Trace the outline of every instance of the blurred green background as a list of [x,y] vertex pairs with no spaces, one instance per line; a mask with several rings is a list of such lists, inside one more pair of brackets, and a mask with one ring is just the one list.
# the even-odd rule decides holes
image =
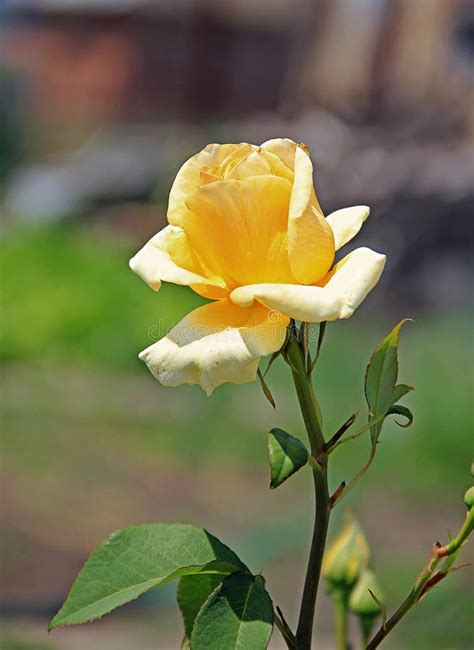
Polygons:
[[[170,182],[180,163],[207,141],[262,141],[273,136],[288,136],[309,143],[317,163],[318,189],[326,211],[357,203],[372,205],[372,216],[357,241],[388,253],[387,271],[378,287],[351,320],[330,324],[315,379],[328,431],[333,431],[356,409],[365,418],[363,387],[365,366],[375,345],[401,317],[414,316],[401,335],[400,378],[417,389],[406,399],[416,418],[409,430],[387,422],[373,467],[347,500],[366,530],[390,612],[409,590],[434,541],[457,529],[464,516],[463,493],[468,486],[473,417],[472,279],[470,275],[472,175],[469,171],[473,124],[465,105],[473,84],[464,72],[473,55],[473,22],[464,2],[380,2],[339,0],[333,4],[297,2],[290,15],[282,2],[266,2],[262,13],[244,3],[196,3],[194,9],[146,6],[76,2],[66,11],[47,3],[12,3],[3,13],[9,54],[0,70],[6,89],[0,109],[6,117],[0,143],[4,219],[1,244],[2,478],[2,650],[171,650],[180,646],[181,628],[172,585],[92,625],[46,633],[47,618],[58,607],[88,552],[114,529],[133,523],[161,520],[189,521],[203,525],[235,549],[256,572],[263,568],[273,600],[295,621],[311,527],[311,476],[304,470],[276,492],[269,492],[265,434],[273,425],[304,435],[288,368],[278,360],[267,377],[278,407],[274,413],[257,384],[220,387],[209,400],[198,387],[164,388],[154,380],[136,354],[204,300],[188,289],[165,285],[157,295],[128,269],[127,260],[163,223]],[[391,650],[468,649],[474,644],[470,571],[461,571],[433,591],[383,645]],[[368,441],[364,437],[334,454],[331,488],[355,474],[368,453]],[[319,607],[320,648],[333,648],[330,604],[322,591]],[[331,55],[335,42],[344,43],[339,59]],[[330,531],[335,533],[343,511],[341,506]],[[294,36],[304,26],[304,48]],[[425,24],[425,39],[419,37],[420,14]],[[472,549],[464,549],[462,560],[472,560]]]

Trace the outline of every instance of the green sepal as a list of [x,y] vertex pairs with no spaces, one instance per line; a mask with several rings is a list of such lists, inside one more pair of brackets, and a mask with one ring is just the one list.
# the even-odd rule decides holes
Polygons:
[[278,428],[274,428],[269,433],[267,437],[267,442],[271,476],[270,488],[273,489],[279,486],[308,462],[309,453],[301,440]]
[[225,576],[234,571],[249,571],[232,551],[215,537],[202,528],[186,524],[171,524],[157,523],[132,526],[118,531],[94,551],[77,577],[63,606],[50,623],[49,630],[65,625],[88,622],[101,617],[116,608],[135,599],[146,592],[183,575],[209,573]]
[[274,399],[270,389],[266,382],[265,383],[264,377],[259,368],[257,370],[257,375],[264,395],[275,410],[276,408],[276,403]]
[[220,585],[209,597],[202,607],[195,620],[191,637],[191,644],[192,650],[265,650],[268,645],[273,628],[274,615],[272,602],[266,590],[263,578],[259,576],[253,576],[246,573],[235,573],[225,578]]

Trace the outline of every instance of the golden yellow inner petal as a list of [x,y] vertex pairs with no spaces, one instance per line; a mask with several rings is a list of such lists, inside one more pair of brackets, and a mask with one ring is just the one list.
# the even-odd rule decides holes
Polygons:
[[288,259],[287,226],[291,184],[283,178],[261,175],[239,180],[233,180],[211,183],[202,187],[188,198],[187,205],[189,211],[184,226],[193,248],[199,252],[210,272],[224,278],[229,288],[260,282],[277,282],[290,283],[295,282]]
[[[224,161],[229,160],[238,155],[244,155],[237,153],[242,149],[243,145],[239,144],[209,144],[200,152],[192,157],[184,163],[180,169],[170,190],[168,210],[168,220],[170,224],[180,226],[186,212],[185,202],[188,196],[199,188],[202,183],[200,172],[204,170],[219,177],[221,176],[220,172],[215,171]],[[252,145],[244,145],[248,148]]]
[[228,169],[225,178],[228,179],[243,179],[251,176],[268,175],[272,175],[272,169],[267,159],[257,151],[254,151],[238,161],[232,168]]

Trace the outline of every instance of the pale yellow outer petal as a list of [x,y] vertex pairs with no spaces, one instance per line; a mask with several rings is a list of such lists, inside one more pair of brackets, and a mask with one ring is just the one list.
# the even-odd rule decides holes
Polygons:
[[231,292],[230,299],[236,304],[249,307],[255,300],[294,319],[310,322],[318,322],[349,318],[379,281],[387,258],[367,248],[359,248],[350,253],[335,266],[324,286],[309,286],[282,284],[259,284],[240,287]]
[[142,352],[139,356],[147,365],[152,373],[162,384],[173,387],[183,384],[199,384],[209,396],[216,387],[225,382],[240,384],[255,380],[260,356],[269,354],[279,349],[283,344],[289,319],[283,315],[270,312],[262,305],[256,304],[249,308],[241,308],[226,300],[205,305],[193,311],[172,329],[168,335]]
[[334,237],[334,241],[336,252],[358,234],[363,224],[369,215],[371,209],[367,206],[362,205],[345,208],[338,210],[328,215],[326,219],[332,229]]
[[207,285],[211,287],[225,288],[225,282],[218,277],[204,277],[200,272],[200,266],[189,244],[186,234],[181,228],[174,226],[167,226],[153,237],[129,262],[130,268],[135,272],[151,287],[155,290],[159,290],[162,281],[169,282],[180,285]]
[[297,146],[295,154],[295,174],[289,209],[288,230],[288,247],[290,267],[297,281],[303,284],[312,284],[319,281],[326,275],[334,260],[334,237],[330,226],[325,220],[316,198],[313,182],[313,168],[310,158],[303,148]]

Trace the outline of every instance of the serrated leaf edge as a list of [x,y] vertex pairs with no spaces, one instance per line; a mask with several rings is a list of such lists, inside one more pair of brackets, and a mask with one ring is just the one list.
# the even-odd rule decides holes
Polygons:
[[[212,564],[226,564],[217,560],[212,560],[203,564],[190,565],[184,566],[163,577],[150,579],[137,584],[136,586],[144,585],[148,583],[156,583],[145,589],[120,605],[116,605],[105,611],[99,616],[95,616],[82,620],[67,620],[92,605],[88,605],[67,616],[60,622],[55,623],[68,601],[74,589],[77,582],[86,570],[92,558],[96,552],[109,546],[120,535],[145,526],[160,523],[166,524],[166,522],[148,522],[150,523],[132,525],[115,531],[103,542],[97,545],[91,553],[76,576],[63,604],[48,625],[48,632],[69,625],[79,625],[102,619],[103,617],[119,607],[136,600],[150,589],[158,587],[179,577],[183,569],[202,568]],[[236,555],[229,547],[205,529],[201,527],[186,523],[178,522],[173,522],[169,525],[178,525],[190,527],[201,530],[227,548]],[[235,565],[237,571],[251,573],[242,561],[240,566]],[[94,604],[102,602],[112,595],[96,600]],[[112,594],[115,596],[122,591],[125,591],[130,588],[125,588]],[[223,576],[230,575],[226,571]]]

